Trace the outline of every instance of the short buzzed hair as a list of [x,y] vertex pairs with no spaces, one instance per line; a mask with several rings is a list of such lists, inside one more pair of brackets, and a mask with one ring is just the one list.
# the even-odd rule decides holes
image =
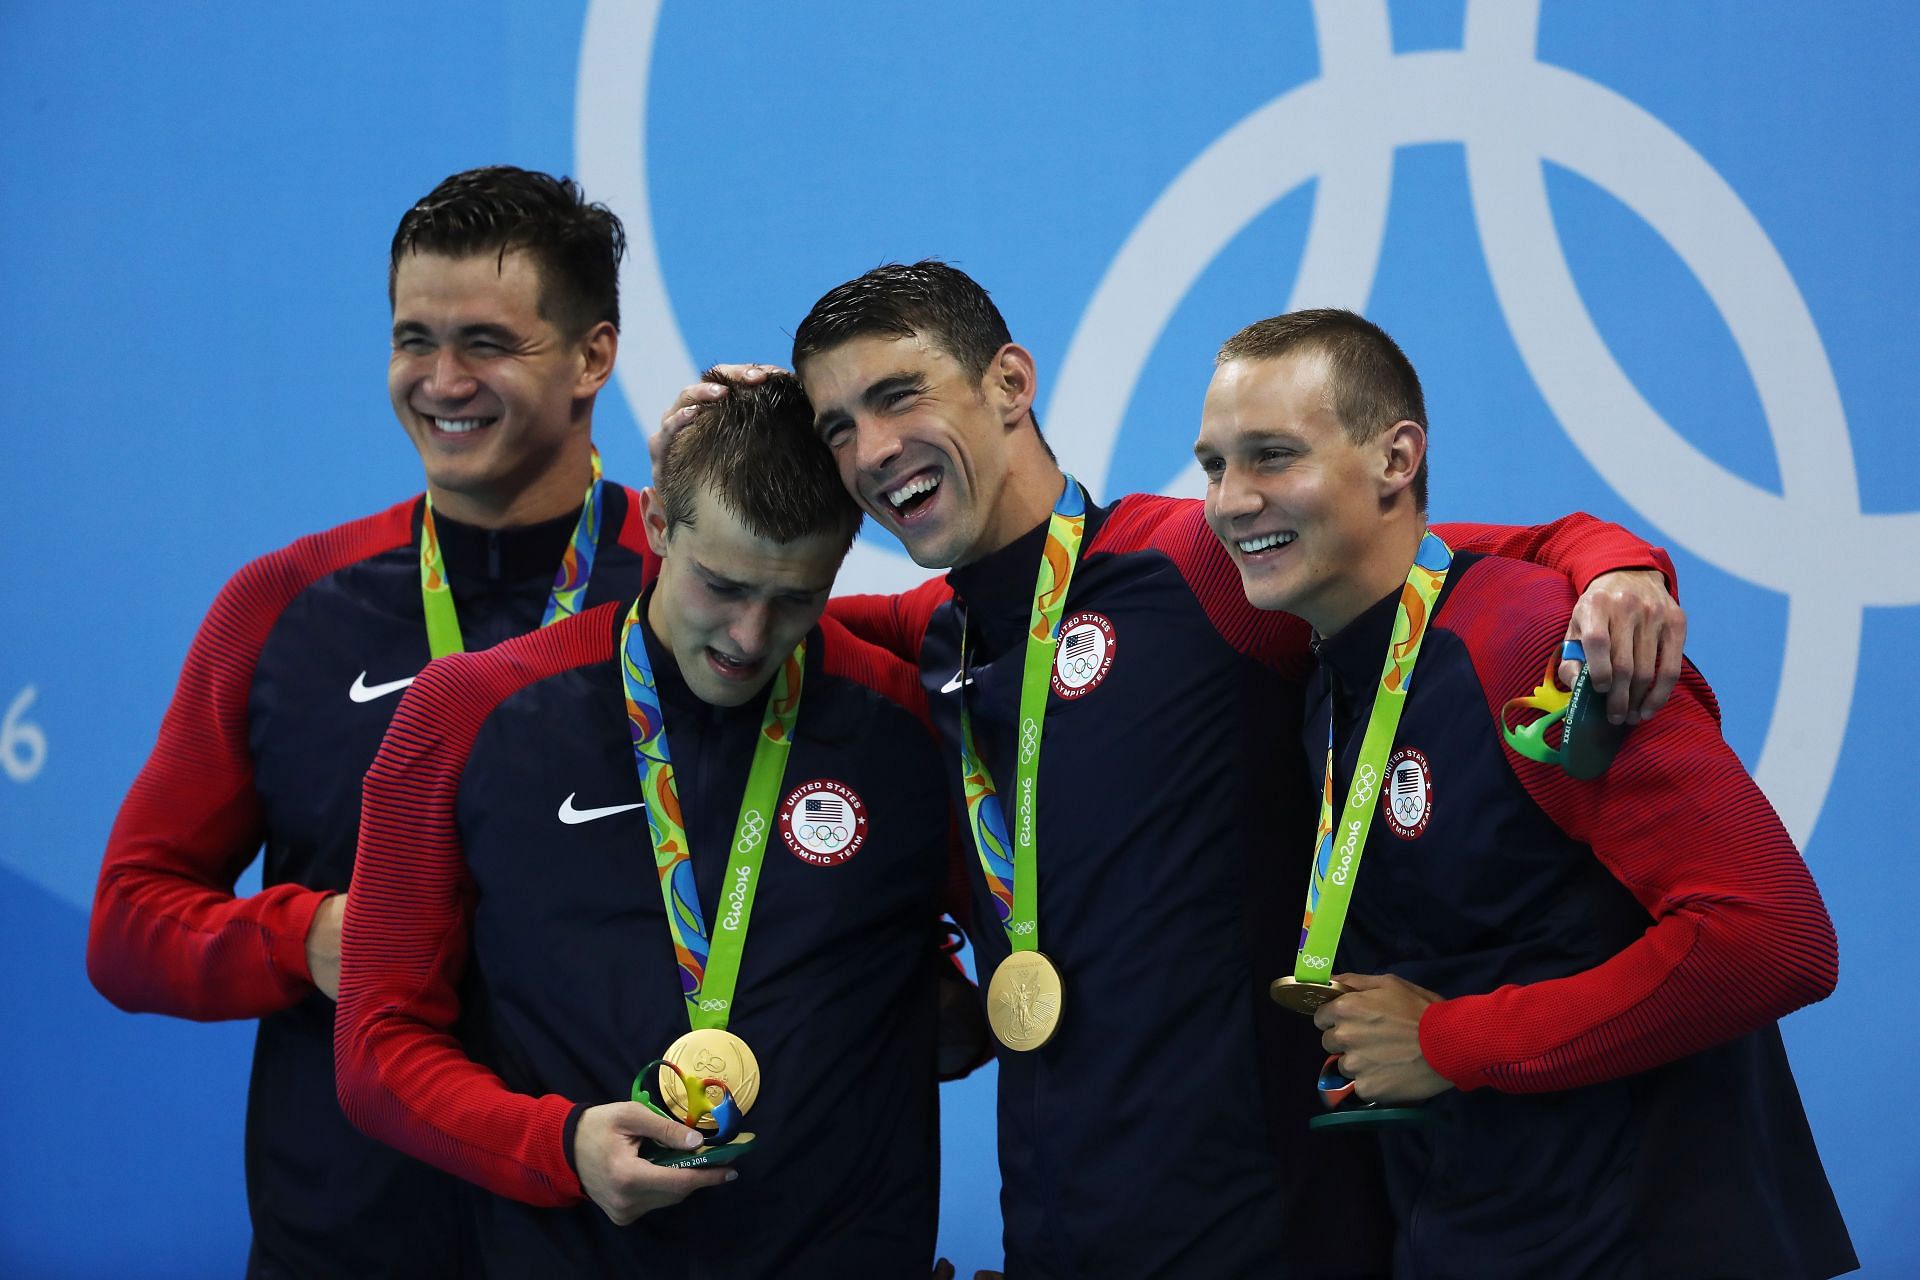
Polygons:
[[813,431],[813,410],[796,376],[775,372],[757,384],[741,382],[709,368],[702,380],[729,387],[727,396],[697,406],[693,421],[672,435],[653,481],[670,525],[694,525],[698,493],[710,487],[723,506],[756,535],[782,544],[821,534],[841,537],[843,555],[858,531],[862,513],[841,482],[832,454]]
[[[1302,310],[1260,320],[1243,328],[1222,346],[1216,358],[1216,366],[1236,360],[1269,360],[1307,352],[1323,353],[1328,362],[1328,406],[1355,443],[1369,442],[1387,427],[1404,419],[1428,429],[1423,393],[1417,373],[1403,351],[1384,330],[1352,311],[1329,308]],[[1428,466],[1424,456],[1412,484],[1418,511],[1427,510]]]
[[626,247],[624,227],[604,204],[589,203],[575,181],[510,166],[490,166],[450,175],[402,217],[390,245],[389,298],[391,306],[400,263],[408,253],[429,253],[459,258],[490,252],[503,263],[508,252],[525,251],[537,265],[540,282],[539,314],[574,342],[603,320],[619,330],[618,269]]

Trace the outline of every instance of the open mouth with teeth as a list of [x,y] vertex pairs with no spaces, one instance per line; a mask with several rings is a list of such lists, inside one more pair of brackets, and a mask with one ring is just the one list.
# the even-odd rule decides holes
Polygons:
[[498,417],[444,418],[426,415],[427,420],[437,434],[456,436],[467,435],[492,425],[498,421]]
[[1236,540],[1235,544],[1243,558],[1257,562],[1277,552],[1291,543],[1297,538],[1297,534],[1292,532],[1278,532]]
[[705,655],[710,667],[721,677],[730,681],[741,681],[750,679],[758,669],[759,663],[725,654],[709,646]]
[[927,471],[916,475],[897,487],[887,491],[883,495],[894,517],[901,522],[910,522],[923,513],[930,504],[941,485],[941,474],[936,471]]

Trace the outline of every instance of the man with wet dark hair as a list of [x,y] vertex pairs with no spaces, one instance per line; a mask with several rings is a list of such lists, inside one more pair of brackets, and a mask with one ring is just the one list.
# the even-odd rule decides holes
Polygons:
[[[590,435],[595,398],[612,371],[618,340],[617,269],[624,241],[618,220],[567,180],[500,166],[451,176],[405,215],[394,239],[389,282],[393,318],[389,386],[394,410],[424,464],[426,494],[291,544],[242,568],[219,595],[194,641],[152,755],[129,791],[109,839],[90,926],[87,968],[97,988],[121,1008],[202,1020],[259,1018],[247,1117],[246,1178],[254,1234],[250,1276],[425,1277],[462,1274],[455,1181],[354,1132],[335,1103],[331,1046],[342,912],[358,833],[361,782],[402,690],[433,655],[486,646],[639,590],[644,554],[637,494],[602,479]],[[264,889],[238,898],[233,885],[264,846]]]

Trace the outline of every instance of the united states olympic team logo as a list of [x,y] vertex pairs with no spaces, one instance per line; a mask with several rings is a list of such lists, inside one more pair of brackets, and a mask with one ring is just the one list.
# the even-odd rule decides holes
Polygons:
[[845,864],[860,850],[866,838],[869,821],[865,805],[858,794],[844,784],[830,779],[815,779],[796,788],[787,795],[780,808],[777,825],[789,851],[811,866],[830,867]]
[[[1290,295],[1273,310],[1332,305],[1367,311],[1382,250],[1398,149],[1436,143],[1462,144],[1473,211],[1494,293],[1525,365],[1564,430],[1600,477],[1665,536],[1725,572],[1786,596],[1789,606],[1777,699],[1754,776],[1804,846],[1833,782],[1858,677],[1864,607],[1920,605],[1920,512],[1865,513],[1839,388],[1805,300],[1776,248],[1740,196],[1687,141],[1641,107],[1600,83],[1538,57],[1540,0],[1466,0],[1461,48],[1395,51],[1386,0],[1311,0],[1321,72],[1233,122],[1168,183],[1120,246],[1088,303],[1063,357],[1045,413],[1050,441],[1095,494],[1103,491],[1132,395],[1167,325],[1206,271],[1253,219],[1311,183],[1314,210]],[[1720,313],[1753,379],[1782,476],[1778,493],[1731,474],[1677,431],[1648,402],[1614,357],[1585,306],[1561,246],[1545,183],[1547,162],[1579,175],[1626,206],[1672,248]],[[648,95],[661,0],[588,0],[575,100],[576,172],[626,219],[631,253],[623,284],[631,326],[616,373],[637,422],[649,422],[696,373],[664,280],[645,165]],[[840,582],[859,590],[907,590],[925,576],[904,557],[863,539],[845,561]],[[1196,465],[1183,468],[1162,491],[1192,496],[1205,487]]]
[[1076,699],[1090,692],[1104,681],[1113,663],[1116,651],[1116,639],[1113,624],[1101,613],[1083,612],[1070,617],[1062,624],[1056,649],[1051,684],[1054,693],[1064,699]]
[[1432,769],[1426,756],[1416,748],[1407,747],[1395,750],[1388,764],[1388,781],[1383,804],[1388,825],[1395,836],[1407,840],[1415,839],[1426,829],[1432,813]]

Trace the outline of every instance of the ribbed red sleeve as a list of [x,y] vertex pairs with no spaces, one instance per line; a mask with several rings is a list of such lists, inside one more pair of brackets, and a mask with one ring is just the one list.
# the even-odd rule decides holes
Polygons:
[[234,883],[259,850],[265,832],[248,746],[249,690],[263,643],[285,607],[315,581],[363,559],[409,541],[412,500],[375,515],[299,541],[244,567],[219,593],[190,648],[153,752],[132,785],[110,833],[90,922],[87,955],[89,977],[104,996],[122,1009],[206,1020],[256,1017],[293,1005],[312,991],[304,944],[313,914],[328,893],[292,884],[275,885],[247,898],[235,898]]
[[1305,679],[1311,667],[1310,628],[1294,615],[1258,609],[1246,600],[1238,569],[1205,520],[1203,503],[1195,499],[1136,494],[1119,499],[1086,552],[1121,554],[1145,550],[1160,551],[1175,565],[1220,637],[1232,648],[1294,678]]
[[907,592],[893,595],[855,594],[832,597],[825,614],[860,640],[878,647],[909,663],[917,665],[925,636],[935,612],[953,595],[944,577],[938,575]]
[[[1199,500],[1135,494],[1119,500],[1088,551],[1120,553],[1148,549],[1163,552],[1180,571],[1218,633],[1233,648],[1285,674],[1304,679],[1311,665],[1310,628],[1291,615],[1260,610],[1246,602],[1238,570],[1205,521],[1204,506]],[[1436,525],[1435,530],[1452,548],[1528,561],[1563,573],[1582,593],[1596,576],[1618,569],[1658,568],[1667,578],[1669,591],[1678,593],[1671,559],[1623,529],[1578,512],[1547,524],[1530,528],[1468,524]]]
[[462,773],[480,727],[504,698],[538,680],[612,656],[616,603],[609,603],[484,652],[449,656],[431,663],[404,695],[364,785],[360,842],[343,925],[341,980],[335,1027],[336,1088],[347,1118],[369,1136],[501,1195],[539,1206],[569,1206],[583,1197],[568,1161],[564,1133],[573,1102],[558,1095],[531,1096],[511,1091],[495,1073],[471,1060],[452,1031],[460,1012],[458,989],[467,958],[472,892],[457,825],[456,805]]
[[[1462,1089],[1489,1086],[1514,1093],[1566,1089],[1641,1071],[1747,1033],[1832,992],[1837,976],[1837,943],[1821,897],[1782,823],[1720,734],[1717,703],[1690,663],[1669,704],[1655,718],[1634,728],[1606,775],[1588,783],[1505,750],[1507,760],[1533,800],[1569,836],[1585,844],[1653,917],[1645,934],[1598,967],[1566,977],[1444,1001],[1429,1008],[1419,1024],[1422,1049],[1433,1068]],[[1557,652],[1572,594],[1565,583],[1511,562],[1485,560],[1460,582],[1439,621],[1465,641],[1495,722],[1506,699],[1529,693]]]
[[1432,529],[1452,549],[1525,561],[1556,571],[1572,582],[1576,595],[1584,593],[1594,578],[1616,570],[1657,569],[1665,576],[1669,593],[1677,599],[1677,574],[1665,550],[1649,545],[1625,529],[1577,511],[1544,525],[1524,527],[1463,523],[1437,524]]

